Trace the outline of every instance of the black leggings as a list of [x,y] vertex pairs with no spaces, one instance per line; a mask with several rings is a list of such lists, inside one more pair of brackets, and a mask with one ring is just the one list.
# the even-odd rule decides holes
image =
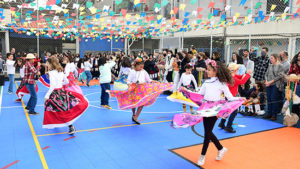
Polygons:
[[217,117],[213,116],[215,117],[204,117],[203,120],[204,128],[205,132],[204,137],[204,141],[202,150],[201,154],[204,155],[206,154],[210,141],[212,141],[214,143],[218,150],[224,149],[223,148],[223,147],[220,143],[216,136],[214,135],[212,131],[217,120]]

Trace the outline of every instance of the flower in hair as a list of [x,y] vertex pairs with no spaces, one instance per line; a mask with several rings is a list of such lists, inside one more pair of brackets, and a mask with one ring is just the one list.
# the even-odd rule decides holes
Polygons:
[[142,58],[136,58],[136,62],[142,62],[143,61]]
[[215,60],[211,60],[207,63],[210,64],[216,69],[217,69],[217,62],[216,64]]

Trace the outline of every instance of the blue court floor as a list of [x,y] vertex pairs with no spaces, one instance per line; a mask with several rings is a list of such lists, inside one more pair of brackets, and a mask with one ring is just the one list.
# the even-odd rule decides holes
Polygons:
[[[44,168],[57,169],[170,169],[186,169],[199,168],[188,161],[174,154],[168,150],[180,147],[202,143],[203,139],[192,132],[190,128],[186,129],[174,129],[170,127],[170,122],[174,114],[182,111],[182,105],[168,101],[165,95],[161,95],[152,106],[144,108],[139,119],[142,125],[136,125],[131,122],[131,118],[132,114],[130,110],[119,110],[115,97],[110,99],[110,104],[113,110],[107,110],[100,107],[100,95],[101,91],[100,86],[86,87],[82,87],[84,94],[89,101],[90,105],[86,112],[74,123],[77,133],[73,136],[66,134],[69,128],[60,128],[51,130],[42,128],[44,104],[44,97],[48,89],[38,82],[39,88],[38,97],[38,101],[36,109],[40,114],[36,116],[29,116],[26,114],[22,103],[13,102],[18,97],[14,94],[10,96],[7,92],[8,82],[6,82],[1,95],[0,130],[0,168],[19,169],[40,169]],[[238,133],[233,134],[227,133],[215,127],[214,132],[219,139],[228,138],[283,127],[281,124],[259,118],[249,117],[245,117],[238,115],[234,123]],[[203,135],[203,125],[199,124],[196,129]],[[23,99],[25,106],[29,98],[29,95],[25,95]],[[16,85],[13,90],[16,91]],[[210,146],[209,149],[215,148]]]

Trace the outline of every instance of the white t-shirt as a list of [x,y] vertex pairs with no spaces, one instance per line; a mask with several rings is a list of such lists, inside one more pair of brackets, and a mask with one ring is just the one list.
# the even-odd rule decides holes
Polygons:
[[6,62],[7,68],[7,74],[15,74],[15,66],[14,68],[15,61],[11,60],[7,60]]
[[85,61],[87,62],[84,62],[84,70],[86,71],[90,71],[92,67],[92,66],[89,61]]
[[69,82],[66,76],[63,72],[59,72],[56,70],[51,70],[53,71],[49,71],[50,85],[48,92],[46,94],[45,98],[49,99],[50,96],[54,89],[62,88],[63,86],[64,85],[69,83]]
[[21,68],[20,69],[20,75],[22,79],[24,76],[25,65]]
[[191,74],[183,73],[181,76],[178,87],[179,88],[182,86],[180,85],[187,86],[191,84],[192,81],[194,84],[196,92],[198,88],[197,87],[197,83],[193,75]]
[[120,69],[119,76],[123,74],[128,75],[129,75],[129,74],[131,70],[131,68],[127,67],[121,67]]
[[233,96],[230,91],[227,85],[227,84],[220,82],[218,78],[214,77],[213,78],[206,80],[201,87],[200,90],[199,94],[203,95],[205,100],[210,101],[218,101],[223,100],[222,95],[224,92],[224,96],[230,101],[240,99],[237,97],[233,97]]
[[127,82],[128,84],[133,83],[138,83],[140,84],[145,83],[149,83],[153,80],[151,80],[148,73],[143,69],[141,71],[137,71],[133,69],[132,69],[129,74],[128,77]]

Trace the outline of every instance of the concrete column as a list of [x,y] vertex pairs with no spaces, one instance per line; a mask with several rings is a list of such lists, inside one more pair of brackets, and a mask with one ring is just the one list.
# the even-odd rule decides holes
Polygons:
[[231,49],[230,38],[226,37],[225,41],[226,43],[225,47],[226,45],[225,51],[225,60],[226,64],[228,64],[230,60],[231,53]]
[[291,60],[296,53],[297,52],[296,49],[296,42],[297,38],[295,37],[290,37],[289,40],[288,49],[289,59]]
[[5,54],[10,52],[10,48],[9,35],[9,31],[5,31],[5,52],[7,53],[3,54],[3,56],[7,55]]
[[76,53],[80,53],[80,44],[78,43],[80,43],[78,38],[76,38]]

